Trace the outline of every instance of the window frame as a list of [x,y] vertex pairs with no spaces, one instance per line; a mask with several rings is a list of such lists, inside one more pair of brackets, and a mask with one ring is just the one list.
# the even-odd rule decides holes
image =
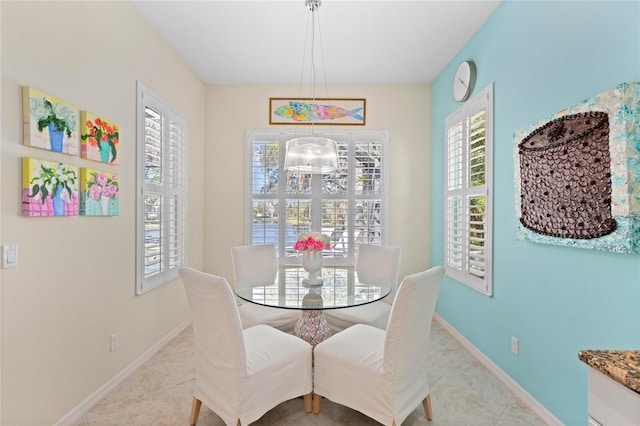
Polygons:
[[[488,296],[492,296],[493,292],[492,274],[493,218],[493,157],[494,133],[493,110],[493,82],[457,110],[445,118],[444,125],[445,134],[444,139],[445,148],[444,153],[444,260],[446,275],[475,290]],[[469,120],[484,109],[485,109],[484,171],[485,177],[483,185],[473,186],[468,183],[470,174],[469,149],[471,142],[469,134]],[[484,274],[482,278],[471,272],[470,261],[470,226],[478,223],[471,220],[473,215],[469,210],[469,199],[484,196],[484,220],[482,224],[484,233],[483,245],[484,265]],[[462,147],[462,166],[458,169],[450,170],[449,144],[451,143],[449,130],[457,126],[463,126]],[[454,227],[452,222],[449,202],[453,197],[458,197],[460,202],[458,209],[463,212],[462,229],[455,228],[461,232],[458,239],[450,238],[450,232]],[[460,267],[455,267],[450,262],[451,253],[460,254]],[[455,171],[455,179],[461,179],[461,186],[457,189],[451,189],[449,184],[453,179]],[[457,243],[463,248],[457,251],[449,249]]]
[[[188,170],[188,123],[184,116],[138,81],[137,83],[136,130],[137,151],[136,174],[136,296],[177,279],[179,268],[187,264],[188,214],[187,182]],[[160,206],[159,222],[161,228],[159,233],[160,257],[160,271],[145,278],[146,232],[145,194],[150,192],[161,194],[165,201]],[[161,152],[162,184],[156,185],[145,182],[146,160],[145,143],[145,121],[147,106],[160,113],[162,119],[161,144]],[[171,128],[177,125],[182,132],[181,150],[177,151],[171,136]],[[170,205],[170,200],[175,200],[175,205]],[[166,230],[167,236],[163,235],[162,230]]]
[[[388,245],[389,199],[389,154],[388,131],[379,131],[321,132],[314,132],[314,136],[331,138],[339,143],[345,143],[354,145],[359,142],[372,141],[379,142],[381,146],[381,158],[380,167],[382,191],[378,194],[374,194],[370,197],[355,193],[355,174],[349,172],[347,201],[349,206],[354,206],[348,213],[349,217],[347,228],[347,254],[343,256],[331,256],[325,251],[324,264],[328,266],[354,266],[356,254],[354,213],[355,201],[368,198],[381,200],[380,245]],[[286,217],[286,203],[282,201],[301,198],[286,193],[281,196],[281,190],[285,187],[286,173],[283,168],[287,140],[310,135],[310,133],[295,131],[288,132],[264,130],[246,130],[245,140],[245,244],[253,244],[253,203],[255,199],[253,192],[253,141],[272,142],[279,142],[279,165],[278,178],[280,190],[270,198],[277,198],[279,207],[279,217]],[[301,264],[301,257],[294,254],[287,253],[283,228],[279,227],[278,259],[281,266],[293,266]],[[322,214],[321,209],[314,209],[311,214],[312,231],[319,231],[316,224],[321,220]],[[321,177],[312,178],[311,189],[317,192],[322,186]],[[355,164],[355,148],[349,148],[349,164]],[[328,195],[320,198],[322,200],[341,199],[345,197]],[[312,195],[310,199],[318,199]],[[349,167],[350,171],[355,167]]]

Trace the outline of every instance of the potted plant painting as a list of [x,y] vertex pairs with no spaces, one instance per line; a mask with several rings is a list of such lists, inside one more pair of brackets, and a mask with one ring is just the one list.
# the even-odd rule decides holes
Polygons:
[[[42,93],[27,87],[24,94],[26,104],[28,108],[28,120],[24,125],[29,126],[32,120],[38,130],[39,135],[35,136],[35,140],[31,140],[30,129],[26,128],[25,136],[29,139],[28,144],[42,148],[49,149],[56,152],[64,152],[70,154],[77,152],[77,137],[75,133],[77,126],[77,110],[70,105],[51,96]],[[48,145],[46,145],[46,138],[43,133],[46,130],[48,134]],[[65,149],[65,135],[67,142],[67,146]]]
[[118,215],[119,205],[119,176],[115,173],[105,172],[87,168],[81,168],[80,175],[81,199],[80,204],[80,214],[83,215],[114,216]]
[[52,211],[54,216],[63,216],[67,214],[67,203],[73,203],[77,201],[77,168],[72,166],[61,163],[55,163],[25,158],[25,167],[30,178],[28,182],[27,195],[30,198],[38,198],[42,206],[45,206],[50,199]]
[[117,152],[119,144],[119,129],[116,124],[99,116],[83,111],[81,115],[82,129],[81,134],[82,144],[81,151],[82,157],[88,159],[110,164],[117,164]]

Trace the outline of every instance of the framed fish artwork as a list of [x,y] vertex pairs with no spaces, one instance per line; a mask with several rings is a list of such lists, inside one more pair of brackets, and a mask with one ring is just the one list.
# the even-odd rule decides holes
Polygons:
[[307,124],[322,125],[365,125],[366,121],[366,99],[296,98],[270,98],[269,119],[269,124],[282,124],[303,125]]

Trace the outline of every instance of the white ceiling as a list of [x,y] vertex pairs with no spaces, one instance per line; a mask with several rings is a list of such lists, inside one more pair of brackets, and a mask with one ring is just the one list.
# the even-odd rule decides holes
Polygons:
[[[319,25],[316,29],[316,43],[322,40],[322,49],[316,48],[316,83],[329,84],[430,84],[498,6],[499,0],[454,1],[412,0],[364,1],[324,0],[318,12]],[[309,12],[302,0],[272,1],[267,0],[255,1],[165,1],[131,0],[147,22],[152,26],[186,64],[207,84],[300,84]],[[310,48],[306,50],[304,80],[310,81]],[[324,62],[319,53],[324,52]]]

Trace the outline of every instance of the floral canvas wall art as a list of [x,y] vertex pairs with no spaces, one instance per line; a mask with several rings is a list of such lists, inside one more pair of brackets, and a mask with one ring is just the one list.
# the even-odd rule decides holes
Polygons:
[[117,216],[119,213],[119,176],[115,173],[106,172],[88,168],[80,168],[80,214],[88,216]]
[[79,111],[77,107],[69,103],[31,87],[24,86],[22,90],[23,100],[23,132],[25,145],[72,155],[78,155],[79,149],[79,138],[78,131]]
[[82,110],[80,118],[81,124],[81,157],[87,159],[113,165],[117,164],[118,156],[117,158],[119,143],[119,129],[116,124],[100,116]]
[[23,216],[72,216],[78,214],[78,168],[68,164],[46,161],[25,157],[23,163],[22,208]]

